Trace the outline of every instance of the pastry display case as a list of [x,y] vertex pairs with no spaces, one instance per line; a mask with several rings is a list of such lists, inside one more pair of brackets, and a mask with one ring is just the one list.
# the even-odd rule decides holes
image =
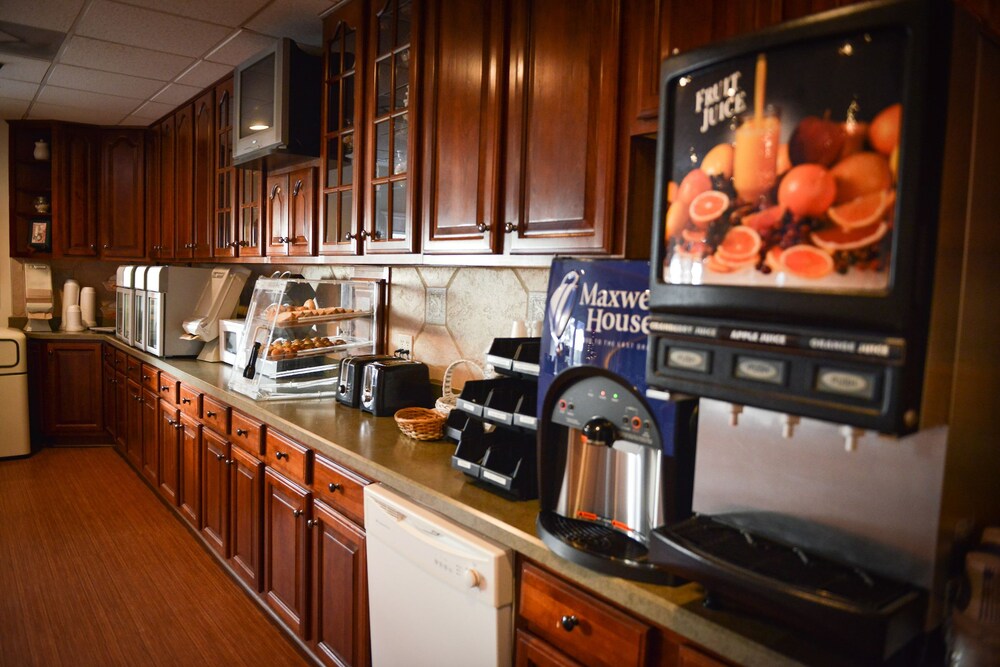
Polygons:
[[229,389],[259,400],[326,397],[336,397],[341,359],[355,355],[379,353],[384,346],[385,296],[386,287],[384,280],[311,280],[281,276],[257,279],[238,344],[235,362],[230,376]]

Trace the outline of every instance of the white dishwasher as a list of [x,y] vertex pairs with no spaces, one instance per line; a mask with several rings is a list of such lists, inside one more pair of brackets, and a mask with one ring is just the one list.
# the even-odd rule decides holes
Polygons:
[[513,633],[513,553],[376,483],[364,489],[365,525],[367,536],[367,563],[373,667],[453,667],[506,666],[511,664]]

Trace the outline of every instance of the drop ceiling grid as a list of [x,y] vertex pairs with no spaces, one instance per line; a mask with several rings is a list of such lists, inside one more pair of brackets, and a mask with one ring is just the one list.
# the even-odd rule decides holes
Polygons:
[[336,3],[327,0],[100,0],[4,0],[0,5],[0,20],[69,33],[52,63],[4,54],[0,43],[0,117],[66,120],[109,125],[149,125],[279,37],[289,37],[305,44],[318,45],[321,40],[321,15]]

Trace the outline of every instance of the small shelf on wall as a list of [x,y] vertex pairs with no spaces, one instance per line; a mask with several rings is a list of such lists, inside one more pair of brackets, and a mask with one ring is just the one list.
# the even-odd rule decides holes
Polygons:
[[[12,121],[10,125],[10,252],[13,257],[46,257],[51,254],[52,216],[52,170],[51,151],[53,135],[51,123],[42,123],[26,121]],[[39,140],[46,143],[48,159],[35,158],[36,144]]]

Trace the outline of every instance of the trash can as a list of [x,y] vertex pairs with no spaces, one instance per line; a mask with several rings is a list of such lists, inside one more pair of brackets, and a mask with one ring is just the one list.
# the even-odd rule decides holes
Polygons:
[[28,455],[31,451],[28,405],[27,359],[27,344],[26,337],[20,330],[0,327],[0,396],[5,397],[0,403],[0,422],[4,429],[4,437],[0,438],[0,458]]

